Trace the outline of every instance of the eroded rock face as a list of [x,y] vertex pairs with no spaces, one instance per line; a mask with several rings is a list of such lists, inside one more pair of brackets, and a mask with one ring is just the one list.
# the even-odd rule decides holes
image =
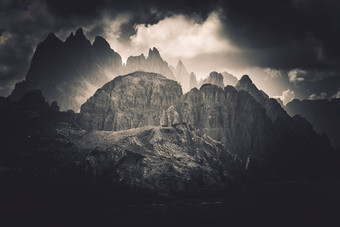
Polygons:
[[199,90],[194,88],[182,97],[177,104],[169,108],[168,114],[172,114],[171,108],[175,108],[181,122],[189,123],[196,129],[218,141],[221,141],[228,149],[232,150],[237,154],[241,156],[244,161],[247,159],[247,155],[250,155],[253,151],[249,150],[254,146],[260,148],[264,147],[263,140],[269,134],[266,125],[271,122],[268,116],[266,116],[265,111],[259,103],[250,95],[246,92],[242,91],[238,92],[234,87],[228,86],[224,89],[215,85],[205,84]]
[[100,89],[85,103],[81,107],[79,122],[82,127],[88,130],[110,130],[115,131],[122,130],[150,125],[159,125],[160,118],[164,110],[175,103],[182,95],[182,91],[180,86],[177,82],[170,80],[159,74],[142,72],[136,72],[124,76],[120,76],[105,85]]
[[[254,168],[258,170],[258,167],[271,169],[272,172],[281,171],[278,166],[285,164],[282,163],[291,163],[291,169],[284,171],[294,174],[294,168],[298,168],[303,165],[302,162],[313,159],[317,161],[316,155],[321,143],[326,149],[330,149],[329,143],[326,138],[318,135],[314,132],[311,125],[302,118],[290,118],[275,99],[267,99],[263,96],[259,101],[246,91],[242,89],[238,90],[231,86],[228,86],[223,89],[215,85],[209,84],[205,84],[199,90],[194,88],[189,92],[183,95],[180,100],[166,111],[167,115],[174,117],[178,114],[179,123],[186,123],[191,125],[200,132],[222,143],[228,151],[235,155],[244,163],[248,163],[247,168]],[[256,87],[252,87],[257,90],[250,90],[256,94],[261,94]],[[253,84],[249,78],[249,85]],[[168,122],[169,127],[173,122]],[[294,161],[290,160],[294,156]],[[258,101],[264,102],[263,105]]]

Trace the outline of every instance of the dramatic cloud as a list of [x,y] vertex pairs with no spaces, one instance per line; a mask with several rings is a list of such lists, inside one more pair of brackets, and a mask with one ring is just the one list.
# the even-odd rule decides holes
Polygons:
[[289,88],[288,90],[283,91],[281,96],[274,96],[274,98],[276,98],[280,99],[283,103],[285,105],[291,101],[295,98],[295,94],[293,90],[292,92]]
[[140,24],[135,26],[136,30],[136,34],[131,37],[131,48],[138,50],[144,50],[150,47],[155,46],[159,49],[164,56],[177,57],[193,57],[200,54],[219,53],[229,51],[233,51],[234,49],[226,38],[221,35],[223,27],[218,14],[215,12],[210,14],[208,18],[201,23],[194,19],[181,15],[177,15],[166,18],[153,25]]
[[200,75],[207,75],[210,69],[236,72],[251,74],[255,72],[242,70],[258,68],[257,77],[263,77],[255,82],[265,84],[261,87],[268,87],[271,93],[277,95],[279,91],[290,89],[299,97],[307,98],[311,94],[319,94],[323,92],[334,94],[339,90],[340,78],[340,48],[338,44],[340,36],[340,2],[335,0],[324,1],[320,0],[301,1],[291,0],[284,1],[276,0],[243,1],[235,0],[212,0],[208,1],[180,0],[165,1],[155,0],[127,0],[123,1],[99,0],[2,0],[0,6],[0,95],[7,95],[16,82],[24,79],[35,47],[51,32],[56,33],[63,40],[71,32],[82,26],[87,36],[92,40],[98,34],[108,39],[113,49],[122,54],[124,60],[131,54],[139,54],[154,46],[158,48],[165,59],[171,62],[180,56],[191,70]]
[[304,75],[307,73],[306,71],[298,69],[293,69],[295,70],[291,70],[288,74],[288,77],[290,82],[295,83],[300,82],[305,80],[303,76]]
[[321,95],[318,95],[314,94],[310,95],[308,99],[311,100],[318,100],[327,99],[327,93],[323,92],[321,93],[319,94]]
[[265,80],[275,79],[280,78],[283,76],[281,71],[279,70],[272,69],[268,68],[267,68],[263,70],[265,71],[264,72],[268,74],[264,79]]

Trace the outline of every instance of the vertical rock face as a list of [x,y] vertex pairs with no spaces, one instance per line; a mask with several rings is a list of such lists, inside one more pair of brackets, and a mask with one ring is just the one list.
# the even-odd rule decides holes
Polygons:
[[142,72],[136,72],[127,75],[118,77],[106,84],[100,89],[85,103],[81,107],[79,123],[82,127],[88,130],[110,130],[115,131],[140,127],[148,125],[159,125],[164,110],[176,102],[182,95],[182,91],[180,86],[177,82],[170,80],[159,74]]
[[[244,163],[248,163],[247,168],[256,168],[256,166],[270,166],[277,171],[281,171],[278,166],[291,162],[294,167],[290,170],[284,170],[294,175],[294,168],[299,168],[305,160],[316,162],[316,157],[320,144],[326,149],[330,150],[329,144],[325,138],[316,134],[309,123],[302,118],[290,118],[275,99],[267,99],[263,98],[259,99],[263,104],[258,101],[249,93],[243,89],[237,90],[231,86],[227,86],[223,89],[215,85],[209,84],[204,84],[199,90],[194,88],[189,92],[183,95],[179,101],[167,110],[167,115],[172,116],[178,115],[179,123],[186,123],[191,125],[200,132],[207,135],[216,140],[222,142],[227,150],[238,157]],[[248,76],[241,81],[241,85],[248,89],[254,94],[262,94],[252,83]],[[294,156],[294,161],[289,160]]]
[[175,80],[175,78],[167,62],[163,60],[159,53],[159,51],[155,48],[151,49],[149,49],[148,57],[146,59],[143,54],[139,56],[130,56],[127,60],[126,66],[125,69],[125,73],[131,73],[137,71],[142,71],[158,73],[165,76],[166,78],[170,79]]
[[102,37],[97,37],[93,45],[85,37],[82,29],[78,29],[75,34],[71,33],[69,37],[63,42],[57,38],[54,34],[50,34],[44,41],[39,44],[33,57],[25,80],[17,84],[9,98],[13,100],[19,100],[23,94],[30,90],[39,89],[48,102],[57,101],[60,106],[61,110],[71,109],[77,111],[79,110],[80,106],[99,87],[121,72],[122,68],[122,61],[120,55],[112,50],[107,42]]
[[208,78],[205,79],[199,83],[200,85],[201,86],[205,84],[210,84],[217,85],[219,87],[223,88],[224,86],[223,82],[223,78],[222,74],[218,73],[214,71],[209,74]]
[[[269,135],[267,127],[271,122],[268,116],[266,116],[265,111],[259,103],[250,95],[246,92],[242,91],[238,92],[235,88],[228,86],[224,89],[212,84],[204,84],[199,90],[194,88],[189,92],[184,95],[174,107],[179,115],[180,122],[188,123],[200,131],[216,140],[221,141],[230,150],[242,157],[243,160],[246,160],[248,155],[254,152],[252,147],[263,148],[266,143],[262,143],[265,137]],[[171,115],[171,106],[168,111]]]

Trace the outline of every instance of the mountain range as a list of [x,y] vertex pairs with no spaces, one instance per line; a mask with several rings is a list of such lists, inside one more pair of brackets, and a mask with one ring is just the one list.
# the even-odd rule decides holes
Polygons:
[[82,104],[99,88],[109,81],[119,75],[130,73],[136,71],[142,71],[159,73],[169,79],[178,81],[181,85],[183,92],[187,92],[192,88],[198,86],[196,75],[193,73],[189,74],[181,60],[179,60],[176,69],[163,60],[158,50],[155,48],[150,49],[147,57],[142,54],[138,56],[130,56],[127,60],[126,64],[123,64],[121,56],[111,48],[109,44],[104,38],[97,36],[92,44],[85,36],[81,28],[74,33],[76,34],[71,33],[64,42],[62,41],[52,33],[48,35],[46,39],[38,45],[32,59],[31,64],[24,81],[17,83],[13,91],[8,97],[12,100],[19,100],[24,93],[31,90],[39,89],[48,102],[56,101],[62,110],[72,110],[78,112]]
[[[309,194],[317,197],[319,192],[326,193],[334,186],[326,180],[332,178],[338,179],[340,157],[338,151],[331,146],[337,143],[336,124],[325,124],[322,119],[336,119],[338,100],[312,102],[295,100],[287,105],[288,113],[278,102],[256,86],[247,74],[238,79],[227,72],[211,72],[207,78],[198,81],[194,73],[189,73],[180,59],[175,68],[163,60],[156,48],[150,49],[147,58],[143,55],[129,57],[125,66],[119,54],[112,50],[103,37],[97,37],[92,45],[85,37],[82,30],[78,29],[63,42],[51,33],[38,47],[32,59],[31,66],[24,81],[18,83],[9,97],[0,97],[0,194],[7,195],[6,204],[16,211],[27,198],[33,205],[37,197],[49,204],[57,204],[65,199],[67,205],[61,204],[62,215],[73,213],[65,208],[77,204],[75,210],[81,210],[83,218],[95,210],[99,213],[96,221],[112,214],[108,207],[117,206],[115,212],[122,211],[122,204],[128,204],[129,213],[137,214],[134,209],[142,209],[141,216],[148,211],[130,204],[145,203],[162,211],[161,201],[183,200],[187,203],[197,203],[194,208],[206,210],[220,206],[219,202],[212,205],[201,199],[228,196],[234,200],[242,198],[266,197],[279,187],[274,196],[286,201],[298,200],[307,190],[316,190]],[[255,199],[256,203],[264,206],[264,213],[267,218],[268,206],[260,199]],[[177,216],[181,205],[175,204],[172,218]],[[242,196],[234,197],[235,192],[246,190]],[[286,189],[292,197],[280,197]],[[322,110],[335,111],[334,115],[327,115]],[[304,189],[297,195],[296,185]],[[307,120],[296,113],[306,115]],[[320,179],[326,181],[326,185],[320,183]],[[229,207],[226,214],[235,208]],[[22,212],[26,214],[27,210],[24,206]],[[270,197],[264,200],[271,201],[274,197]],[[320,133],[325,130],[332,133]]]

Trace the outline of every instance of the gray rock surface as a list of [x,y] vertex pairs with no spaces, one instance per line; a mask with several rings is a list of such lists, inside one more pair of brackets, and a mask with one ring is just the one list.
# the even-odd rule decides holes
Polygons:
[[84,128],[88,130],[109,130],[116,131],[140,127],[148,125],[159,125],[161,116],[164,110],[175,103],[182,95],[182,91],[180,85],[175,81],[169,80],[160,74],[141,72],[135,72],[124,76],[120,76],[109,82],[100,89],[97,90],[95,94],[82,105],[79,118],[79,124]]

